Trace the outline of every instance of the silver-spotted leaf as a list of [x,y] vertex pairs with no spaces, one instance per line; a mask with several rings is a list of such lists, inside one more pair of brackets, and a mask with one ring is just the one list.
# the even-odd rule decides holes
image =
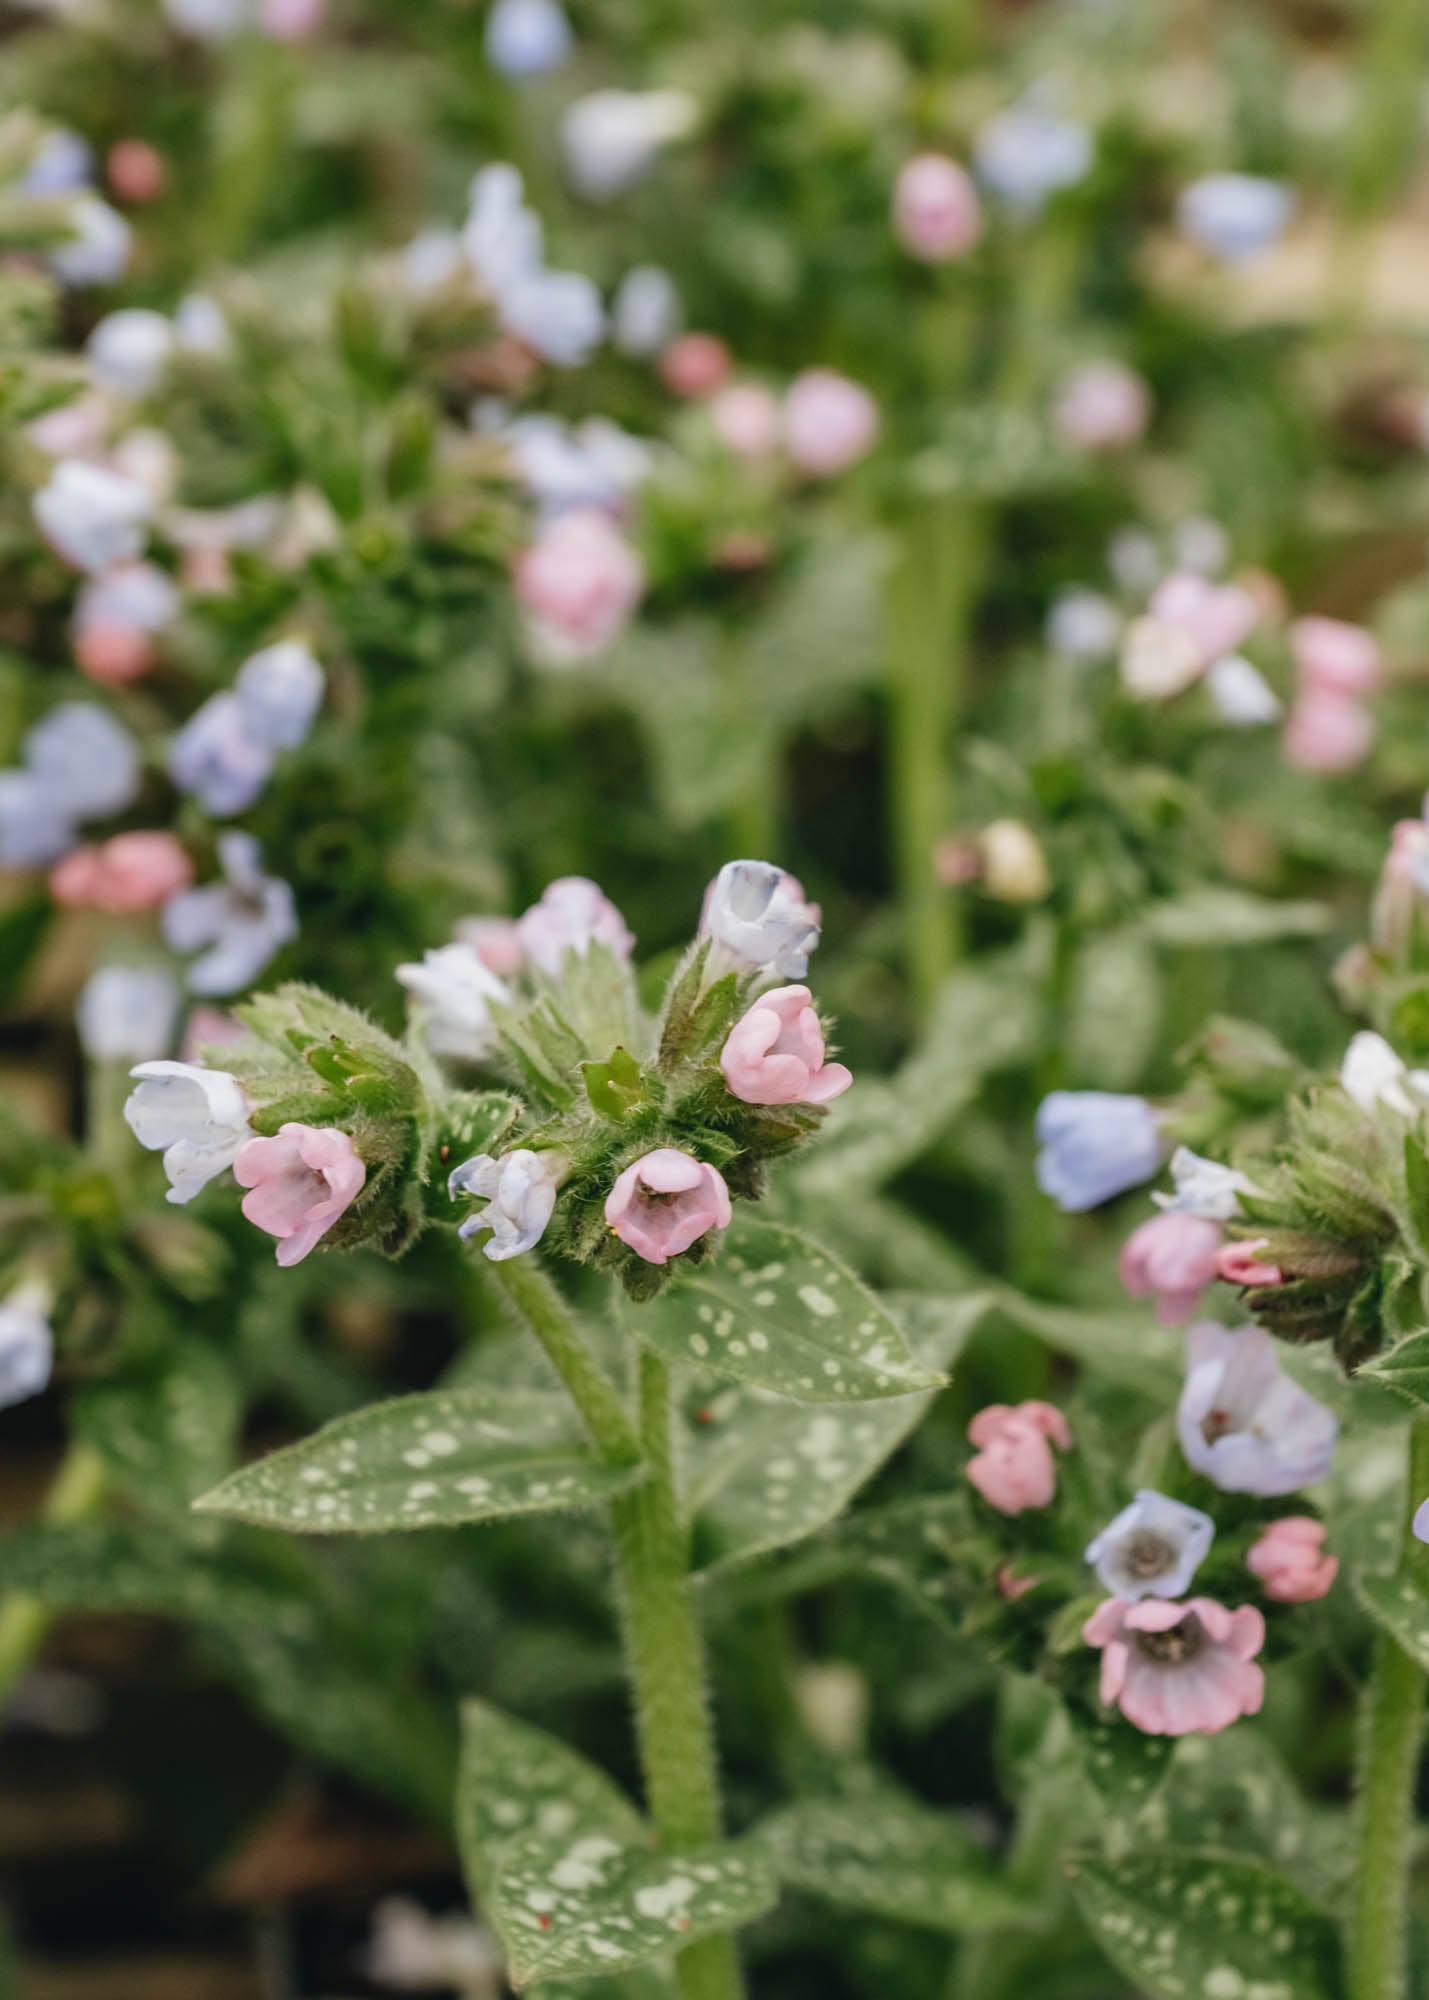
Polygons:
[[985,1849],[952,1817],[888,1787],[849,1798],[804,1801],[776,1817],[765,1830],[766,1843],[780,1877],[802,1890],[834,1901],[844,1908],[864,1910],[938,1931],[960,1933],[1036,1922],[1037,1904],[1010,1884]]
[[1074,1892],[1086,1922],[1103,1951],[1139,1992],[1158,2000],[1187,2000],[1191,1995],[1223,2000],[1333,2000],[1340,1992],[1337,1930],[1289,1880],[1250,1860],[1202,1850],[1168,1849],[1132,1854],[1116,1862],[1089,1852],[1074,1856],[1069,1864]]
[[197,1496],[223,1477],[233,1463],[243,1404],[233,1369],[214,1349],[194,1341],[161,1362],[128,1375],[88,1385],[75,1395],[70,1409],[76,1434],[99,1453],[113,1482],[146,1511],[162,1508],[186,1510]]
[[692,1364],[806,1403],[847,1403],[902,1396],[941,1386],[942,1376],[918,1365],[897,1322],[873,1294],[829,1252],[797,1232],[779,1224],[741,1218],[716,1264],[691,1272],[646,1306],[630,1308],[630,1326],[642,1341],[669,1360]]
[[201,1509],[267,1526],[312,1533],[370,1533],[463,1525],[507,1516],[589,1505],[627,1490],[643,1476],[643,1467],[610,1467],[587,1445],[565,1397],[544,1391],[482,1388],[437,1391],[374,1405],[335,1420],[311,1437],[243,1468],[198,1502]]
[[1356,1595],[1377,1624],[1425,1670],[1429,1672],[1429,1599],[1409,1574],[1400,1571],[1391,1575],[1359,1574],[1353,1579]]

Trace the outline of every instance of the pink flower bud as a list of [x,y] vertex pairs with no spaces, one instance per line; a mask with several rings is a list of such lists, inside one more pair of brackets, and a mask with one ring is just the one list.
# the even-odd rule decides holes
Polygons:
[[295,41],[307,39],[320,31],[326,11],[326,0],[260,0],[259,21],[262,30],[272,39],[280,41]]
[[752,460],[767,458],[778,446],[781,424],[780,409],[776,397],[765,387],[752,383],[733,383],[717,392],[710,404],[711,421],[720,440],[739,456]]
[[1267,1247],[1268,1239],[1261,1238],[1250,1242],[1234,1241],[1222,1245],[1215,1255],[1215,1275],[1224,1282],[1243,1287],[1278,1286],[1284,1282],[1284,1275],[1277,1265],[1259,1260],[1257,1253]]
[[1182,571],[1165,578],[1152,595],[1148,607],[1148,617],[1183,631],[1194,643],[1204,666],[1236,650],[1255,626],[1260,611],[1254,596],[1239,583],[1216,584],[1193,572]]
[[83,627],[74,634],[73,646],[76,662],[87,677],[103,686],[123,686],[139,678],[152,669],[156,656],[152,638],[142,629],[116,622],[97,622]]
[[646,584],[642,560],[605,513],[591,506],[568,510],[540,529],[535,540],[516,560],[514,575],[515,594],[532,621],[533,637],[542,656],[552,663],[568,663],[596,656],[612,642],[640,600]]
[[999,1595],[1007,1601],[1014,1602],[1036,1587],[1043,1580],[1039,1575],[1017,1576],[1007,1563],[999,1565],[994,1574],[994,1583]]
[[1339,1558],[1324,1553],[1325,1526],[1312,1517],[1301,1516],[1277,1519],[1264,1530],[1246,1556],[1247,1567],[1261,1580],[1265,1596],[1282,1603],[1303,1603],[1323,1598],[1329,1591],[1339,1570]]
[[990,1405],[975,1415],[968,1428],[969,1441],[979,1449],[966,1468],[967,1476],[988,1503],[1004,1514],[1015,1516],[1027,1509],[1047,1507],[1055,1495],[1056,1471],[1049,1438],[1064,1450],[1071,1448],[1071,1435],[1062,1412],[1049,1403],[1033,1400],[1016,1406]]
[[974,184],[964,169],[952,158],[928,150],[908,160],[898,174],[893,197],[893,225],[899,241],[910,254],[927,262],[947,261],[968,252],[980,240],[983,228],[982,210]]
[[1302,771],[1334,774],[1356,769],[1370,753],[1376,736],[1375,721],[1357,699],[1314,687],[1294,701],[1281,741],[1285,762]]
[[139,138],[128,138],[117,141],[107,155],[106,172],[110,189],[119,200],[133,204],[141,204],[156,199],[164,189],[166,173],[163,157],[154,146]]
[[715,1168],[673,1148],[665,1147],[650,1152],[624,1170],[615,1183],[605,1203],[605,1219],[616,1235],[648,1263],[663,1265],[686,1250],[712,1228],[726,1229],[731,1219],[731,1204],[725,1181]]
[[1074,371],[1060,387],[1052,413],[1053,426],[1065,442],[1089,451],[1111,451],[1134,445],[1145,432],[1151,413],[1151,395],[1142,377],[1120,361],[1106,359],[1090,362]]
[[692,400],[710,396],[727,382],[733,370],[733,358],[727,344],[716,335],[702,332],[691,332],[679,336],[665,347],[659,359],[659,373],[666,387],[677,396]]
[[501,917],[479,917],[462,920],[456,927],[456,938],[470,946],[488,970],[503,979],[511,979],[521,970],[525,957],[517,920]]
[[732,1029],[721,1052],[720,1065],[731,1093],[745,1103],[762,1105],[823,1104],[846,1091],[853,1079],[843,1064],[825,1062],[824,1036],[807,987],[790,984],[762,995]]
[[1379,648],[1372,634],[1358,625],[1327,617],[1309,616],[1294,620],[1289,629],[1290,648],[1302,692],[1364,697],[1377,691],[1383,680],[1383,664]]
[[1119,1261],[1120,1281],[1133,1299],[1156,1294],[1156,1317],[1164,1325],[1182,1325],[1192,1317],[1205,1289],[1218,1274],[1217,1258],[1221,1242],[1221,1228],[1215,1221],[1181,1211],[1165,1211],[1140,1224],[1124,1244]]
[[56,901],[66,906],[89,908],[111,914],[134,913],[154,908],[191,883],[194,871],[188,854],[172,834],[162,831],[139,831],[116,835],[102,845],[77,847],[53,868],[49,886]]
[[276,1136],[248,1139],[232,1163],[237,1184],[249,1190],[241,1205],[246,1218],[278,1240],[276,1262],[285,1268],[302,1261],[352,1204],[366,1182],[366,1168],[346,1131],[291,1122],[283,1124]]
[[831,369],[815,368],[800,374],[790,387],[785,404],[785,440],[790,457],[799,470],[813,478],[833,476],[862,458],[873,446],[879,431],[879,409],[867,389]]

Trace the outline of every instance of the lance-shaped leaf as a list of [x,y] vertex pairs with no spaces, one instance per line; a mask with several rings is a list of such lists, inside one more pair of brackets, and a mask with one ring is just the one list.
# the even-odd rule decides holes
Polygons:
[[777,1885],[762,1848],[750,1842],[722,1842],[669,1855],[593,1832],[557,1837],[537,1832],[505,1844],[487,1906],[507,1952],[514,1982],[520,1985],[533,1978],[584,1975],[635,1967],[661,1958],[713,1932],[735,1929],[768,1911],[777,1896]]
[[1189,947],[1250,945],[1282,939],[1320,935],[1330,926],[1331,912],[1324,904],[1261,896],[1232,888],[1207,885],[1193,889],[1178,897],[1150,903],[1141,921],[1147,935],[1164,944]]
[[231,1366],[214,1348],[191,1341],[169,1357],[125,1376],[92,1384],[75,1395],[71,1410],[76,1433],[100,1455],[115,1482],[146,1511],[163,1508],[184,1510],[232,1466],[241,1413],[238,1383]]
[[630,1326],[642,1341],[669,1360],[694,1364],[805,1403],[844,1403],[902,1396],[940,1386],[943,1377],[918,1365],[897,1322],[873,1294],[825,1249],[783,1225],[741,1218],[716,1264],[690,1273],[645,1306],[630,1308]]
[[564,1397],[540,1391],[484,1388],[439,1391],[378,1404],[337,1419],[311,1437],[240,1470],[197,1503],[200,1509],[274,1527],[311,1533],[372,1533],[468,1524],[513,1515],[594,1504],[627,1490],[644,1475],[641,1465],[613,1466],[602,1461],[585,1441]]
[[1038,1905],[1008,1882],[987,1852],[955,1819],[889,1787],[866,1794],[804,1801],[778,1816],[763,1830],[766,1844],[781,1878],[802,1890],[859,1909],[939,1931],[957,1933],[1036,1923]]
[[1391,1575],[1359,1574],[1354,1579],[1355,1592],[1364,1607],[1380,1627],[1425,1670],[1429,1672],[1429,1599],[1409,1574],[1401,1571]]
[[1368,1378],[1390,1390],[1403,1402],[1414,1408],[1429,1408],[1429,1329],[1408,1332],[1402,1339],[1357,1370],[1355,1379]]
[[1335,1928],[1290,1881],[1251,1861],[1195,1849],[1135,1853],[1115,1862],[1089,1852],[1075,1856],[1069,1864],[1073,1888],[1086,1921],[1105,1954],[1139,1991],[1157,2000],[1187,2000],[1187,1996],[1280,1996],[1280,2000],[1334,2000],[1341,1990],[1339,1940]]

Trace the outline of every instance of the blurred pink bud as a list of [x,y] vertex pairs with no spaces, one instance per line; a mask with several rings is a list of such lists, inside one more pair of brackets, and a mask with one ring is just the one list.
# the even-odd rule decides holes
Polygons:
[[716,335],[703,332],[691,332],[679,336],[664,348],[659,359],[659,373],[666,387],[678,397],[696,399],[710,396],[726,384],[733,370],[733,358],[727,344]]
[[201,1050],[206,1046],[220,1046],[238,1042],[246,1039],[247,1031],[235,1016],[208,1004],[200,1004],[193,1009],[186,1022],[180,1056],[183,1062],[192,1065],[202,1065]]
[[273,39],[281,41],[296,41],[309,38],[321,29],[326,10],[326,0],[261,0],[259,23],[263,31]]
[[984,227],[981,206],[973,180],[955,160],[931,150],[909,158],[898,174],[893,197],[893,225],[899,241],[910,254],[925,261],[936,262],[954,259],[977,245]]
[[135,137],[116,141],[109,151],[106,163],[106,172],[110,189],[119,200],[139,205],[153,200],[163,192],[166,178],[165,162],[159,151],[147,141]]
[[55,900],[65,906],[89,908],[109,914],[135,913],[157,907],[172,894],[189,886],[193,878],[193,867],[188,854],[172,834],[162,831],[137,831],[116,835],[101,845],[78,846],[53,868],[48,883]]
[[1249,1242],[1235,1241],[1224,1244],[1215,1256],[1215,1275],[1224,1282],[1243,1287],[1277,1286],[1284,1282],[1283,1273],[1277,1265],[1259,1260],[1257,1253],[1267,1247],[1268,1238],[1261,1238]]
[[750,459],[767,458],[778,446],[781,427],[778,399],[764,386],[752,383],[733,383],[721,389],[712,399],[710,413],[712,424],[721,441],[740,456]]
[[768,563],[772,553],[770,540],[755,530],[733,530],[719,537],[711,553],[716,566],[728,572],[741,574],[763,569]]
[[77,664],[89,679],[106,686],[122,686],[141,677],[155,664],[155,649],[149,634],[132,626],[115,622],[96,622],[86,626],[74,635],[73,650]]
[[479,917],[462,920],[456,927],[456,937],[471,947],[488,970],[504,980],[513,977],[521,970],[525,955],[518,924],[514,919],[502,917]]
[[1383,665],[1379,647],[1372,634],[1360,626],[1332,618],[1309,616],[1294,620],[1289,631],[1291,651],[1302,692],[1352,697],[1373,694],[1382,684]]
[[615,1234],[644,1260],[660,1266],[686,1250],[712,1228],[727,1228],[733,1210],[724,1180],[715,1168],[671,1147],[651,1151],[623,1171],[616,1181],[605,1203],[605,1219]]
[[1294,768],[1308,772],[1341,773],[1357,768],[1371,752],[1376,735],[1374,720],[1359,701],[1350,696],[1312,689],[1293,702],[1282,739],[1284,760]]
[[818,1015],[812,1007],[809,988],[791,984],[763,994],[732,1029],[721,1052],[720,1065],[732,1095],[747,1103],[762,1105],[827,1103],[851,1086],[851,1072],[843,1064],[826,1062],[824,1037]]
[[1007,1563],[999,1565],[994,1574],[994,1583],[999,1595],[1009,1602],[1014,1602],[1036,1587],[1043,1579],[1037,1575],[1018,1577]]
[[812,478],[836,475],[866,455],[877,439],[880,421],[877,404],[865,387],[832,370],[817,367],[800,374],[790,386],[785,403],[785,440],[790,457],[800,470]]
[[1195,644],[1205,666],[1236,650],[1255,626],[1260,610],[1253,595],[1239,583],[1216,584],[1192,571],[1179,571],[1164,579],[1155,589],[1148,606],[1149,617],[1183,631]]
[[515,594],[533,622],[533,635],[543,656],[554,663],[566,663],[595,656],[612,642],[640,600],[646,583],[643,561],[604,512],[593,507],[571,509],[540,528],[534,542],[517,557],[514,570]]
[[1247,1567],[1261,1580],[1265,1596],[1277,1602],[1304,1603],[1325,1597],[1339,1572],[1339,1559],[1322,1551],[1326,1531],[1324,1525],[1310,1516],[1277,1519],[1264,1530],[1246,1556]]
[[1052,412],[1053,425],[1063,441],[1089,451],[1117,450],[1135,444],[1144,434],[1151,415],[1151,397],[1144,379],[1127,365],[1112,359],[1095,360],[1073,371],[1061,384]]
[[298,1122],[283,1123],[276,1136],[251,1138],[240,1148],[232,1167],[237,1184],[249,1190],[241,1204],[244,1217],[278,1240],[276,1262],[285,1268],[302,1261],[350,1206],[365,1185],[366,1169],[348,1133],[336,1128],[314,1128]]
[[232,568],[226,548],[215,546],[193,546],[183,551],[179,576],[185,588],[198,595],[220,596],[229,594],[233,588]]
[[1219,1223],[1184,1211],[1164,1211],[1141,1224],[1124,1244],[1118,1265],[1122,1285],[1133,1299],[1156,1294],[1156,1317],[1164,1325],[1180,1325],[1192,1318],[1204,1290],[1218,1275],[1217,1259],[1222,1239]]
[[967,1476],[988,1503],[1004,1514],[1015,1516],[1027,1509],[1047,1507],[1055,1495],[1056,1469],[1048,1439],[1064,1450],[1071,1448],[1071,1435],[1062,1412],[1052,1405],[1034,1399],[1016,1406],[990,1405],[975,1415],[968,1427],[968,1438],[978,1451],[966,1468]]

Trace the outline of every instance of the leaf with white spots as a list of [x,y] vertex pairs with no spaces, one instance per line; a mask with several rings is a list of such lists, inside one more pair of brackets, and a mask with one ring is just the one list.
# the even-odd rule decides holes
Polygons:
[[556,1839],[542,1834],[525,1835],[503,1846],[487,1907],[507,1954],[514,1982],[520,1985],[533,1978],[590,1975],[641,1966],[715,1932],[733,1930],[767,1912],[777,1897],[777,1885],[762,1848],[751,1842],[724,1842],[667,1855],[596,1833]]
[[1086,1851],[1069,1862],[1073,1889],[1088,1927],[1111,1962],[1150,2000],[1313,2000],[1332,2000],[1341,1992],[1337,1930],[1292,1883],[1257,1863],[1202,1850],[1141,1851],[1114,1862]]
[[989,1854],[956,1819],[894,1789],[881,1786],[878,1790],[845,1798],[806,1800],[774,1818],[763,1833],[778,1875],[803,1891],[835,1901],[843,1908],[869,1911],[904,1922],[952,1934],[1036,1923],[1038,1902],[1012,1886]]
[[1402,1571],[1390,1575],[1359,1574],[1354,1579],[1355,1591],[1362,1604],[1380,1627],[1425,1670],[1429,1672],[1429,1600],[1410,1575]]
[[628,1490],[643,1477],[643,1466],[611,1466],[601,1461],[586,1442],[565,1396],[540,1391],[484,1388],[442,1390],[374,1405],[336,1420],[309,1438],[241,1469],[197,1503],[200,1509],[271,1527],[310,1533],[366,1533],[457,1526],[514,1515],[591,1505]]
[[99,1453],[114,1484],[148,1513],[162,1509],[186,1511],[196,1497],[224,1475],[233,1462],[243,1403],[232,1367],[215,1349],[195,1340],[156,1363],[83,1387],[72,1400],[72,1419],[77,1436]]
[[851,1403],[903,1396],[939,1387],[945,1378],[918,1365],[897,1322],[867,1287],[820,1245],[782,1225],[742,1217],[731,1229],[718,1261],[690,1272],[646,1305],[629,1308],[629,1323],[640,1340],[670,1361],[695,1365],[804,1403]]

